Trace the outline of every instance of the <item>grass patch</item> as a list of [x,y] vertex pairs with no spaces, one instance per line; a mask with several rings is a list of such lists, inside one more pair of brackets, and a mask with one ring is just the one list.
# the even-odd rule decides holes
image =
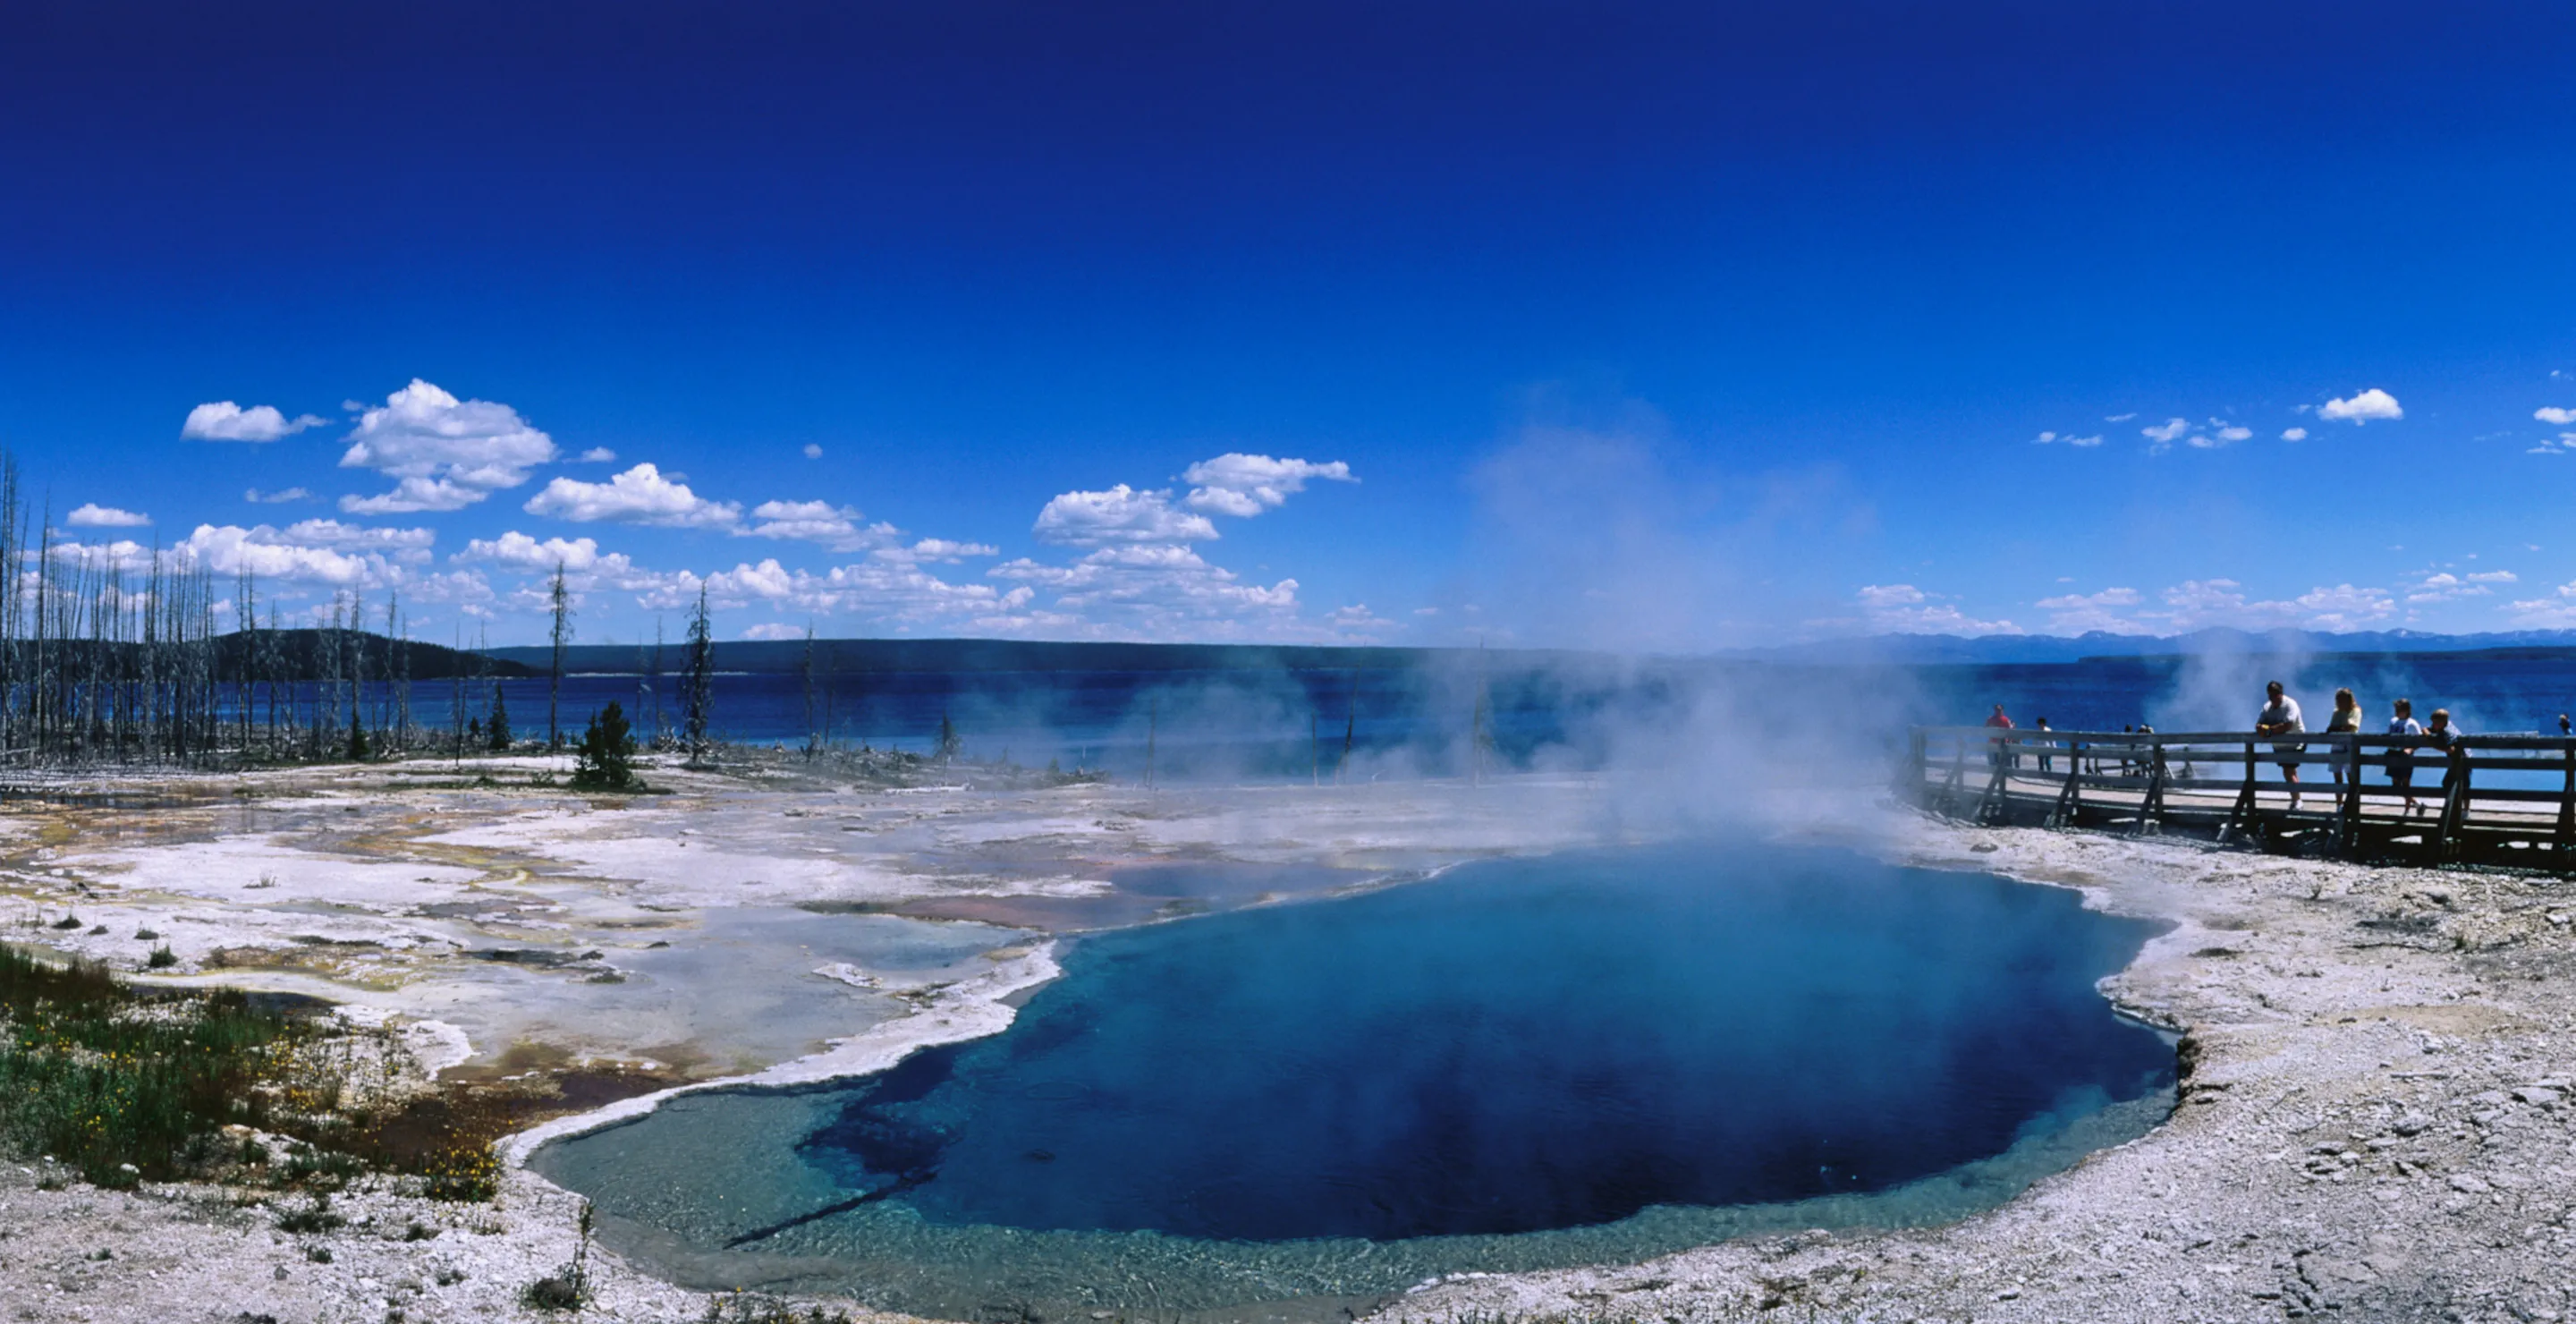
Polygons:
[[[143,1180],[219,1177],[326,1194],[371,1171],[406,1176],[431,1198],[481,1201],[495,1194],[500,1170],[492,1142],[525,1123],[525,1103],[488,1089],[456,1084],[406,1092],[360,1087],[390,1081],[398,1048],[387,1032],[359,1030],[229,989],[209,993],[134,987],[87,960],[57,965],[0,944],[0,1151],[52,1156],[95,1185],[123,1189]],[[256,1141],[226,1138],[223,1128],[239,1125],[290,1139],[282,1162]]]

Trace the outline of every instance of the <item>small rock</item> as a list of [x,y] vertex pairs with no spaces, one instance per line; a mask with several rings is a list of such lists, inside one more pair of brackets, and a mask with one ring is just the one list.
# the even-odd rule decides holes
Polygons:
[[2391,1126],[2391,1131],[2400,1136],[2414,1136],[2428,1129],[2433,1124],[2431,1119],[2423,1114],[2410,1112],[2400,1116]]
[[2000,1290],[1996,1295],[1996,1300],[2007,1301],[2018,1299],[2022,1293],[2022,1289],[2017,1285]]
[[2451,1176],[2448,1183],[2452,1190],[2470,1194],[2486,1193],[2491,1189],[2487,1182],[2471,1174],[2462,1173]]
[[1977,842],[1970,847],[1971,853],[1995,853],[2000,849],[1995,843],[1987,842]]
[[2560,1102],[2561,1096],[2557,1090],[2541,1086],[2529,1086],[2513,1091],[2513,1097],[2523,1103],[2544,1106],[2554,1105]]

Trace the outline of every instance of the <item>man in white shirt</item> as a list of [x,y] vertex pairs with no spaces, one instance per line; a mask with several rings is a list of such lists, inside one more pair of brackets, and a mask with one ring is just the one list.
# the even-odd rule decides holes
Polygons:
[[[2255,733],[2261,736],[2277,736],[2296,735],[2304,732],[2303,714],[2296,700],[2288,697],[2282,682],[2274,681],[2267,685],[2267,703],[2258,716]],[[2290,785],[2290,809],[2295,812],[2300,805],[2299,766],[2295,761],[2279,765]],[[2304,752],[2303,742],[2284,742],[2273,745],[2275,753],[2295,755]]]

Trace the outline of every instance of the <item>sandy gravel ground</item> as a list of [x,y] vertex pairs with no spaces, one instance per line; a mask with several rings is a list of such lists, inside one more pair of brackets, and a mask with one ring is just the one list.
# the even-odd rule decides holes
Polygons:
[[[1326,864],[1356,877],[1398,877],[1480,855],[1653,837],[1685,823],[1580,780],[1147,794],[1122,788],[886,790],[776,775],[656,778],[678,793],[639,802],[421,784],[432,771],[233,779],[155,804],[13,804],[0,811],[0,920],[8,934],[139,965],[138,926],[168,935],[188,980],[320,992],[406,1026],[431,1066],[497,1073],[565,1063],[622,1064],[674,1089],[752,1074],[849,1070],[921,1041],[990,1029],[1002,994],[1044,974],[1047,928],[1136,916],[1119,870],[1175,861]],[[2188,1032],[2193,1066],[2170,1124],[2051,1179],[2002,1209],[1934,1232],[1804,1236],[1711,1247],[1644,1265],[1427,1284],[1385,1313],[1408,1321],[1492,1317],[1923,1320],[2561,1319],[2576,1309],[2576,885],[2539,878],[2349,867],[2090,834],[1973,830],[1809,800],[1786,833],[2082,889],[2094,906],[2174,922],[2108,990],[2135,1015]],[[290,1233],[277,1224],[303,1202],[195,1186],[41,1190],[42,1164],[0,1166],[0,1319],[349,1321],[543,1318],[519,1294],[573,1256],[578,1200],[518,1171],[495,1206],[441,1205],[363,1189],[332,1201],[342,1227]],[[978,920],[921,927],[964,944],[927,953],[909,936],[827,960],[738,917],[800,905]],[[712,1304],[593,1251],[594,1319],[704,1319]],[[698,947],[736,962],[813,962],[759,997],[707,1010],[686,994]],[[741,1047],[726,1017],[793,1018],[808,1029]],[[77,910],[80,931],[39,927]]]

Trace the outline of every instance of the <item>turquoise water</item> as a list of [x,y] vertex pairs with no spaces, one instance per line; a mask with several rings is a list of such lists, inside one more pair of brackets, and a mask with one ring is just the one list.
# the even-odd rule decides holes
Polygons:
[[853,1292],[878,1306],[959,1318],[1007,1309],[1241,1311],[1262,1302],[1351,1303],[1444,1273],[1632,1259],[1765,1229],[1942,1222],[1991,1205],[2092,1148],[2139,1134],[2168,1110],[2174,1058],[2161,1036],[2116,1018],[2093,985],[2133,957],[2149,927],[2083,911],[2072,893],[1972,875],[1897,868],[1839,852],[1704,844],[1481,864],[1359,897],[1250,910],[1082,938],[1005,1034],[920,1052],[880,1076],[795,1095],[723,1093],[684,1099],[639,1122],[545,1148],[536,1166],[599,1204],[612,1243],[701,1286],[767,1281]]

